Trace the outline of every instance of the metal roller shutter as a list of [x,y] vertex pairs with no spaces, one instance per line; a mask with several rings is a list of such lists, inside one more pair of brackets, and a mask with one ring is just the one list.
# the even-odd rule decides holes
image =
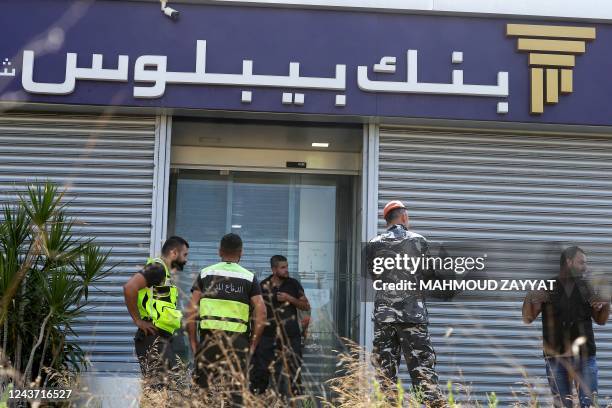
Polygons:
[[[504,277],[522,278],[532,276],[534,268],[541,268],[546,261],[558,262],[559,252],[553,243],[576,243],[587,250],[590,266],[601,271],[612,262],[612,138],[589,135],[557,135],[431,132],[387,127],[380,130],[378,208],[380,221],[384,204],[391,199],[402,199],[408,204],[412,229],[432,240],[469,240],[497,252],[493,271]],[[542,352],[540,319],[528,326],[521,322],[521,308],[524,292],[507,293],[502,297],[467,297],[451,302],[429,302],[430,329],[436,351],[441,384],[444,388],[448,380],[466,385],[472,399],[484,399],[485,393],[496,392],[502,406],[519,401],[528,402],[530,398],[525,382],[532,384],[534,393],[548,406],[549,397]],[[599,374],[600,397],[612,396],[612,327],[595,325]],[[402,377],[407,386],[411,382],[404,365]],[[385,226],[379,221],[380,231]]]
[[112,250],[110,262],[118,265],[104,283],[90,292],[91,310],[75,325],[79,343],[87,353],[95,371],[138,371],[133,349],[134,328],[123,301],[122,286],[150,254],[156,123],[155,117],[139,117],[49,114],[0,114],[0,203],[16,201],[18,192],[24,192],[26,184],[50,179],[66,189],[65,201],[69,202],[69,213],[84,223],[76,227],[77,235],[95,238],[95,242],[106,250]]

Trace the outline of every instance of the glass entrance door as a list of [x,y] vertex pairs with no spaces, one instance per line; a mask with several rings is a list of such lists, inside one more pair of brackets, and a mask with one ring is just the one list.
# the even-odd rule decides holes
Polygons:
[[355,195],[352,177],[346,176],[257,172],[243,172],[179,170],[172,174],[169,219],[169,235],[180,235],[190,242],[190,261],[179,282],[184,302],[188,297],[190,288],[200,269],[219,261],[218,252],[219,241],[224,234],[231,232],[239,234],[244,241],[244,254],[240,264],[257,274],[260,281],[270,275],[269,257],[278,254],[288,257],[290,275],[301,282],[312,307],[311,320],[305,351],[304,382],[321,390],[322,383],[333,374],[336,363],[332,349],[336,348],[339,337],[356,337],[357,322],[357,299],[352,252]]

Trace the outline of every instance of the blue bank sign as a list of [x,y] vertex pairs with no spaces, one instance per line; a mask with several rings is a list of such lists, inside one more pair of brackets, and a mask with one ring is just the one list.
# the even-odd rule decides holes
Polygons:
[[530,23],[497,19],[439,16],[183,4],[179,21],[164,18],[156,5],[147,2],[10,0],[0,18],[6,35],[0,38],[0,101],[175,108],[390,117],[409,117],[612,125],[612,55],[607,48],[612,45],[612,29],[605,25]]

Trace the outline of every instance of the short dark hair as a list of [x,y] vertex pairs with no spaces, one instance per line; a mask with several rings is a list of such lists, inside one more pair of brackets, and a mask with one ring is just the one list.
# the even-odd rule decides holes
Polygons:
[[406,208],[403,208],[399,207],[401,208],[396,208],[390,211],[385,218],[385,220],[388,224],[389,223],[395,219],[400,216],[403,211],[407,211]]
[[579,252],[586,255],[585,251],[579,247],[577,246],[571,246],[562,251],[560,259],[560,266],[561,268],[565,267],[567,260],[570,260],[574,258]]
[[162,255],[164,256],[168,255],[171,250],[175,249],[179,249],[183,246],[189,248],[189,246],[188,242],[184,239],[178,236],[172,236],[166,240],[162,247]]
[[238,234],[232,233],[228,233],[222,237],[220,244],[220,248],[224,253],[229,254],[235,254],[239,252],[243,247],[243,243],[241,238]]
[[285,256],[281,255],[275,255],[270,258],[270,263],[271,267],[276,267],[281,262],[287,262],[287,258]]

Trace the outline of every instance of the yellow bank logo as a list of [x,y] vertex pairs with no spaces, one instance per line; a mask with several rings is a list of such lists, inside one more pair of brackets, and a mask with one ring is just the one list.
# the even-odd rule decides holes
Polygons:
[[596,28],[582,27],[512,24],[507,24],[507,36],[518,37],[518,51],[529,52],[530,82],[530,113],[535,114],[542,114],[544,110],[544,104],[555,104],[559,102],[559,94],[570,94],[573,90],[573,74],[572,70],[575,65],[576,56],[586,53],[586,41],[594,40],[596,36]]

